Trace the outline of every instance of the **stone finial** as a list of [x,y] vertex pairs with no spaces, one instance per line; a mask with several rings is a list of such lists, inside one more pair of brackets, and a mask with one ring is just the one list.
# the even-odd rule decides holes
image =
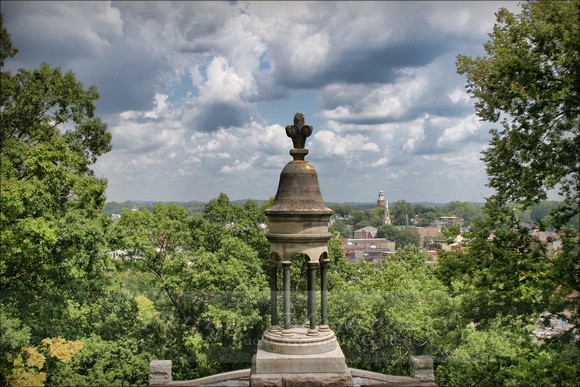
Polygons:
[[304,116],[301,112],[297,112],[294,117],[294,124],[286,127],[286,135],[292,139],[294,149],[291,150],[290,153],[294,158],[294,160],[303,160],[305,155],[308,154],[308,150],[305,148],[305,144],[306,138],[311,135],[313,130],[312,126],[305,125],[305,121]]

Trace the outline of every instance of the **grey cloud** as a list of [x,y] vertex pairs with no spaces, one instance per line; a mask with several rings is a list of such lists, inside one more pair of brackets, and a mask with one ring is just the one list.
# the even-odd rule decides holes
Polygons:
[[204,132],[211,131],[215,131],[221,128],[236,127],[243,126],[243,124],[249,120],[250,114],[245,109],[226,103],[217,103],[205,107],[201,115],[196,121],[195,125],[196,129]]
[[343,52],[338,56],[328,60],[327,65],[308,75],[295,69],[291,70],[286,66],[282,66],[276,71],[275,75],[281,83],[291,88],[319,88],[335,82],[343,82],[349,84],[361,84],[390,83],[396,80],[397,70],[408,67],[417,67],[425,65],[441,54],[443,45],[435,42],[402,42],[378,48],[374,47],[370,48],[361,47]]

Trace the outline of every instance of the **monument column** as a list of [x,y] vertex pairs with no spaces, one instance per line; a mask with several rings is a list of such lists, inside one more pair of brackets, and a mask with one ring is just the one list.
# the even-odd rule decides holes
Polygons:
[[319,330],[322,331],[328,331],[329,329],[327,318],[327,269],[328,259],[323,259],[320,263],[320,271],[321,293],[321,318]]
[[[332,210],[325,205],[320,192],[316,170],[305,158],[309,151],[305,147],[306,138],[312,134],[312,126],[305,125],[303,113],[296,113],[293,125],[286,126],[286,134],[291,138],[294,147],[289,151],[293,159],[282,170],[276,195],[273,203],[265,212],[269,222],[267,237],[269,241],[272,260],[270,289],[272,298],[270,306],[272,327],[265,332],[259,342],[257,352],[253,359],[250,380],[251,386],[353,386],[352,376],[334,333],[328,326],[327,315],[327,288],[328,242],[331,237],[328,226]],[[291,285],[290,270],[293,258],[307,256],[308,324],[293,325],[291,319]],[[277,309],[277,283],[276,264],[281,263],[283,276],[282,305],[284,322],[281,331],[273,328],[278,324]],[[320,265],[321,312],[321,326],[317,326],[316,290],[318,285],[317,274]]]
[[307,282],[308,292],[308,305],[309,327],[307,334],[312,336],[313,335],[318,335],[318,330],[316,326],[316,276],[317,266],[318,266],[316,262],[308,262],[308,278]]
[[291,313],[290,311],[291,293],[290,289],[291,285],[291,279],[290,275],[291,261],[286,261],[282,263],[283,269],[283,307],[284,325],[284,329],[283,334],[290,334],[288,330],[290,329],[291,325]]
[[270,262],[270,296],[271,298],[270,302],[271,324],[270,331],[279,331],[278,324],[278,308],[277,297],[278,293],[277,288],[277,262]]

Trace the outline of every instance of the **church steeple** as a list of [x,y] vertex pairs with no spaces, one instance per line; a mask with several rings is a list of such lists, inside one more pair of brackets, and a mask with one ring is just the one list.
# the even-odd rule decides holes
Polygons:
[[385,199],[385,205],[384,220],[384,224],[387,225],[391,225],[391,220],[389,208],[388,201],[388,199]]
[[383,191],[379,191],[377,202],[377,207],[385,207],[383,223],[386,225],[391,225],[391,219],[389,210],[388,201],[385,196]]

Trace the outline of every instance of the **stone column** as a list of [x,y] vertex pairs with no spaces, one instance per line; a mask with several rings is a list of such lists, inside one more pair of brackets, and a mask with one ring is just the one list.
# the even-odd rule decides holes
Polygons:
[[308,330],[307,335],[317,335],[318,331],[316,325],[316,278],[317,262],[308,262],[308,276],[307,280],[308,294],[308,304],[309,326]]
[[271,263],[270,272],[270,286],[271,300],[270,304],[271,320],[271,324],[270,331],[279,331],[278,324],[278,314],[277,293],[278,295],[277,286],[277,263]]
[[284,326],[284,330],[288,331],[291,327],[290,299],[291,294],[290,289],[291,280],[290,276],[290,272],[291,262],[282,262],[283,270],[283,304]]
[[319,330],[322,331],[328,331],[329,327],[327,321],[327,268],[328,260],[322,260],[320,263],[320,268],[321,290],[321,320]]

